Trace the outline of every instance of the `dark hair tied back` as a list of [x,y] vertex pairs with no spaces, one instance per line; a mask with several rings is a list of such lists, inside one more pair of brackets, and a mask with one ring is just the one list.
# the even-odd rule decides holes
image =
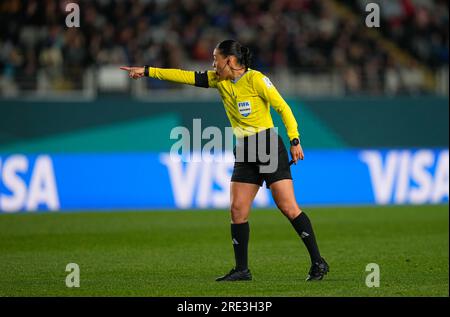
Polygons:
[[245,46],[242,46],[238,41],[232,40],[225,40],[218,44],[216,48],[220,51],[222,55],[227,56],[235,56],[237,59],[239,64],[243,66],[247,69],[250,67],[251,59],[251,53],[249,48]]
[[251,53],[249,48],[245,46],[241,46],[241,57],[240,64],[248,68],[250,67],[251,57]]

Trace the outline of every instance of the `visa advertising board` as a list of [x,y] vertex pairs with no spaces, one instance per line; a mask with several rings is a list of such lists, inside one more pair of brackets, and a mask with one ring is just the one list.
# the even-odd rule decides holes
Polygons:
[[[233,164],[233,153],[225,152],[220,159],[186,161],[174,159],[170,153],[82,154],[40,154],[34,155],[12,154],[0,154],[0,213],[10,213],[33,211],[75,211],[153,209],[227,208],[229,204],[229,187]],[[449,193],[449,149],[363,149],[359,150],[310,150],[305,152],[305,160],[291,166],[296,196],[300,205],[375,205],[398,204],[435,204],[448,203]],[[269,191],[263,185],[254,202],[254,207],[275,207]]]

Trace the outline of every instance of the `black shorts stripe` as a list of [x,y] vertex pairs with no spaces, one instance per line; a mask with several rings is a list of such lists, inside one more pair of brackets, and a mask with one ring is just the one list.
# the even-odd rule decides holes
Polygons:
[[208,80],[208,76],[206,71],[202,72],[195,72],[195,86],[199,87],[208,88],[209,88]]

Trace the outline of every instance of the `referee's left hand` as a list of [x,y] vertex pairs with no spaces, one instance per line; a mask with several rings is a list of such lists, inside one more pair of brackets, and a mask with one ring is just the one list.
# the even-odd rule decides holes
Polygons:
[[133,67],[121,66],[120,69],[128,72],[129,73],[129,77],[133,79],[138,79],[144,77],[144,73],[145,69],[144,67]]
[[292,158],[294,162],[294,164],[296,164],[298,160],[302,160],[304,159],[304,155],[303,150],[300,144],[294,146],[293,147],[292,145],[290,149]]

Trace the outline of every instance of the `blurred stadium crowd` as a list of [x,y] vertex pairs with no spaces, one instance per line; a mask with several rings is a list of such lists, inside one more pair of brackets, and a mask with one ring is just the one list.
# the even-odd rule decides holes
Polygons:
[[[223,39],[234,38],[251,48],[254,54],[253,68],[266,72],[286,71],[290,74],[297,75],[337,72],[348,94],[364,92],[373,94],[389,92],[395,94],[424,92],[423,67],[433,71],[441,67],[448,67],[449,42],[448,23],[448,2],[436,0],[394,0],[381,2],[382,26],[379,31],[384,39],[392,42],[412,57],[405,62],[375,38],[368,36],[368,28],[364,27],[366,1],[300,0],[247,0],[225,1],[195,0],[139,0],[121,1],[107,0],[85,1],[31,0],[1,0],[0,5],[0,77],[15,82],[24,89],[36,87],[39,71],[77,81],[87,68],[105,65],[142,65],[147,64],[159,67],[184,68],[188,69],[209,68],[214,46]],[[66,15],[65,8],[68,2],[78,2],[81,10],[81,28],[67,28],[65,24]],[[333,2],[346,7],[356,18],[335,12]]]

